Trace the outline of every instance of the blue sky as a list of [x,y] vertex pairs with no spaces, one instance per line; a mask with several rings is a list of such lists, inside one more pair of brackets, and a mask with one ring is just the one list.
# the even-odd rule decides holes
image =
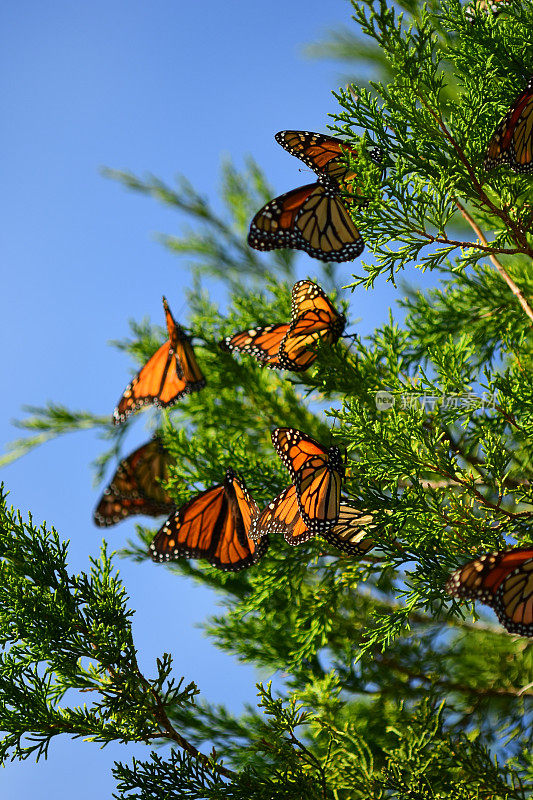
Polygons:
[[[179,233],[180,218],[154,201],[129,193],[99,173],[102,166],[154,174],[169,182],[181,172],[202,192],[216,200],[221,157],[230,154],[239,167],[248,153],[254,155],[280,193],[296,185],[295,165],[273,139],[274,132],[286,128],[326,131],[327,113],[336,110],[331,90],[338,88],[342,65],[305,60],[302,46],[323,37],[327,29],[350,22],[350,5],[344,0],[272,0],[268,5],[255,3],[112,0],[75,3],[65,0],[4,2],[0,14],[0,78],[5,120],[1,130],[3,206],[2,243],[3,286],[0,301],[4,385],[0,400],[0,444],[19,435],[10,424],[24,404],[41,405],[50,400],[104,414],[111,412],[129,377],[127,358],[106,343],[128,334],[127,319],[148,316],[162,324],[161,294],[165,293],[177,311],[188,276],[186,265],[156,242],[154,232]],[[195,626],[216,608],[212,594],[161,569],[122,561],[119,566],[136,612],[134,628],[142,666],[151,674],[156,657],[166,650],[177,654],[176,674],[196,681],[205,697],[238,710],[244,701],[254,701],[257,672],[215,649]],[[97,553],[103,535],[90,519],[99,492],[92,485],[90,463],[101,450],[101,442],[91,433],[81,433],[50,443],[1,471],[13,504],[54,526],[71,544],[71,570],[87,569],[89,555]],[[52,796],[57,800],[109,797],[115,785],[109,770],[114,760],[144,755],[145,747],[112,746],[102,751],[97,746],[63,738],[52,743],[48,762],[9,765],[0,778],[3,796],[22,798]],[[352,308],[362,334],[384,321],[398,291],[383,282],[369,295],[355,294]],[[120,546],[134,529],[131,520],[105,533],[110,544]],[[125,452],[146,438],[140,423]],[[416,272],[416,282],[423,285],[430,281]],[[350,264],[343,275],[350,281]]]

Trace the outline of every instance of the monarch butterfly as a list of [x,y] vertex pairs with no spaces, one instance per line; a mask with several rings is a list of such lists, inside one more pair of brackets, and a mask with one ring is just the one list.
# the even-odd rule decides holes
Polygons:
[[111,481],[100,499],[93,516],[95,524],[101,527],[114,525],[127,517],[140,514],[150,516],[168,515],[174,508],[174,502],[159,483],[168,477],[169,454],[163,447],[160,439],[156,437],[137,449],[121,461]]
[[267,203],[254,217],[251,223],[248,238],[248,244],[255,249],[263,251],[282,248],[298,249],[307,252],[311,257],[326,261],[342,262],[355,259],[364,250],[364,240],[339,196],[339,187],[331,180],[321,176],[316,183],[306,185],[286,193]]
[[494,609],[502,625],[511,633],[517,633],[527,637],[533,637],[533,547],[526,547],[488,553],[466,564],[451,575],[446,584],[446,591],[454,597],[474,599],[490,606]]
[[304,371],[315,361],[317,354],[309,347],[319,339],[331,345],[337,342],[344,330],[346,323],[345,314],[339,314],[321,287],[311,281],[301,280],[294,285],[292,293],[292,302],[291,325],[279,348],[278,357],[281,367],[294,371]]
[[252,521],[259,511],[258,506],[249,494],[243,481],[232,469],[228,469],[223,483],[201,492],[171,515],[156,535],[150,546],[153,560],[161,562],[183,557],[205,559],[219,569],[226,571],[237,571],[255,564],[264,554],[268,546],[268,538],[257,543],[250,538],[249,533]]
[[[297,157],[317,173],[318,181],[290,191],[270,201],[256,214],[251,223],[248,239],[249,246],[262,251],[280,248],[300,249],[317,259],[340,262],[355,259],[364,250],[364,241],[340,196],[341,183],[350,185],[350,190],[356,175],[346,161],[346,152],[356,157],[358,153],[340,139],[307,131],[280,131],[274,137],[286,150]],[[381,164],[381,153],[374,150],[370,156]]]
[[317,354],[308,348],[319,338],[330,344],[334,344],[343,332],[346,322],[345,316],[338,313],[320,286],[308,280],[301,280],[294,285],[292,291],[292,301],[291,324],[272,325],[240,332],[221,341],[220,348],[231,351],[235,350],[253,355],[261,365],[270,368],[282,368],[294,371],[303,371],[313,363]]
[[312,533],[323,534],[335,526],[338,520],[340,508],[340,489],[345,470],[338,446],[332,446],[327,450],[315,440],[301,432],[291,428],[276,428],[271,435],[273,445],[290,474],[296,489],[296,494],[302,519]]
[[175,322],[165,297],[163,301],[169,338],[156,352],[128,385],[113,413],[113,423],[120,424],[132,413],[147,404],[163,407],[171,406],[186,394],[202,389],[207,383],[198,365],[189,338],[181,326]]
[[[290,486],[271,502],[252,523],[250,536],[255,539],[259,539],[263,536],[273,533],[281,533],[289,544],[293,546],[301,544],[315,535],[306,525],[302,518],[299,508],[295,486]],[[353,555],[362,555],[370,550],[374,546],[374,542],[365,537],[365,526],[372,523],[372,516],[358,510],[349,504],[341,503],[338,520],[334,528],[323,533],[324,537],[339,549]]]
[[[298,158],[320,176],[326,176],[339,183],[351,183],[357,176],[346,160],[346,154],[350,154],[355,160],[358,155],[356,150],[341,139],[327,135],[306,131],[285,130],[275,134],[276,141],[292,155]],[[383,164],[383,154],[380,148],[376,147],[369,150],[370,157],[379,167]]]
[[490,170],[504,163],[508,163],[515,172],[522,173],[533,173],[533,75],[525,88],[516,99],[492,136],[487,149],[484,164],[484,170]]

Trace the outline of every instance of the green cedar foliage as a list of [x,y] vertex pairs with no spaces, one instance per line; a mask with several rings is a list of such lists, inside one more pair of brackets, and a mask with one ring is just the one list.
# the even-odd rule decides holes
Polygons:
[[[264,559],[250,570],[228,575],[200,561],[153,565],[146,552],[154,530],[137,525],[137,537],[122,554],[214,588],[225,609],[205,624],[216,645],[271,674],[279,670],[286,676],[281,691],[259,684],[259,703],[239,717],[196,696],[197,689],[171,677],[171,656],[162,656],[150,678],[138,671],[125,592],[105,552],[86,575],[68,575],[65,548],[56,533],[38,529],[1,508],[2,599],[0,680],[4,758],[44,754],[53,735],[68,733],[96,739],[169,743],[170,749],[116,768],[117,798],[318,798],[336,800],[376,798],[525,798],[532,795],[533,649],[527,639],[508,634],[479,608],[450,600],[443,588],[450,571],[489,549],[533,543],[533,409],[531,180],[504,167],[488,174],[481,169],[487,140],[533,69],[530,33],[533,28],[533,4],[512,2],[497,19],[478,9],[472,22],[457,1],[420,8],[409,23],[382,2],[354,4],[355,19],[388,66],[389,82],[340,92],[334,128],[359,149],[370,141],[384,148],[387,169],[381,174],[363,154],[363,190],[370,204],[353,212],[374,259],[361,259],[351,285],[371,290],[375,282],[414,268],[437,270],[441,286],[426,293],[410,291],[402,302],[407,316],[401,327],[393,315],[364,341],[341,340],[334,348],[321,348],[313,369],[298,375],[260,369],[252,358],[221,352],[216,341],[237,330],[288,319],[296,255],[288,250],[259,255],[244,244],[250,217],[272,194],[254,162],[242,174],[226,164],[223,175],[224,214],[220,215],[184,181],[176,191],[155,179],[111,173],[131,189],[153,195],[190,218],[193,233],[164,243],[192,259],[195,285],[188,295],[190,329],[208,385],[168,412],[144,411],[177,460],[167,487],[179,505],[221,478],[229,465],[242,474],[258,503],[265,504],[289,483],[270,443],[271,427],[289,425],[346,448],[349,461],[345,492],[374,517],[371,534],[379,546],[362,561],[346,556],[318,537],[294,549],[275,536]],[[98,467],[102,470],[139,414],[115,431],[107,419],[52,406],[37,410],[22,424],[35,435],[13,445],[12,458],[50,436],[94,425],[112,442]],[[133,340],[121,343],[139,367],[164,339],[163,329],[144,323],[132,326]],[[313,275],[339,305],[346,304],[334,266],[312,262]],[[201,286],[202,274],[218,278],[227,287],[228,308],[219,308]],[[98,699],[87,707],[64,705],[67,689],[90,689]],[[488,405],[450,405],[448,397],[483,395]],[[377,410],[377,391],[387,391],[394,402],[389,411]],[[450,74],[457,89],[452,103],[447,88]]]

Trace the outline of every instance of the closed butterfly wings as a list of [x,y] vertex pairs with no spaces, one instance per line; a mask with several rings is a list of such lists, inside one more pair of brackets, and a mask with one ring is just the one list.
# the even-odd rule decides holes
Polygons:
[[219,569],[226,571],[238,571],[254,564],[265,554],[269,539],[256,543],[249,536],[252,520],[259,512],[257,505],[248,492],[244,483],[232,470],[228,469],[223,483],[215,486],[197,495],[174,513],[156,535],[150,546],[152,558],[156,561],[174,560],[181,557],[205,559]]
[[338,521],[333,528],[325,530],[322,535],[329,543],[344,552],[354,556],[362,556],[371,550],[375,545],[375,541],[368,537],[368,528],[372,526],[373,519],[372,515],[358,509],[347,503],[340,504]]
[[491,138],[488,146],[484,163],[484,170],[490,170],[506,162],[515,172],[528,174],[533,173],[533,75],[527,85],[516,99]]
[[335,526],[339,516],[341,483],[344,476],[344,467],[338,447],[333,446],[326,450],[317,441],[295,429],[289,428],[277,428],[272,433],[272,442],[283,463],[287,468],[295,485],[300,512],[305,525],[314,533],[322,533]]
[[163,448],[160,439],[156,438],[140,447],[120,462],[115,474],[100,499],[93,516],[95,524],[101,527],[113,525],[128,517],[140,514],[150,516],[168,515],[174,509],[174,503],[161,484],[168,476],[169,453]]
[[476,600],[493,607],[501,623],[509,632],[533,637],[533,546],[502,551],[491,552],[469,562],[452,574],[446,584],[446,592],[455,597]]
[[181,326],[176,323],[170,311],[167,301],[163,299],[169,338],[156,352],[133,379],[124,392],[113,414],[113,421],[117,424],[123,422],[129,415],[145,405],[152,404],[158,407],[167,407],[172,405],[188,393],[199,390],[205,386],[206,381],[198,365],[189,338]]
[[341,186],[350,187],[356,176],[346,161],[346,152],[357,155],[355,151],[339,139],[307,131],[283,131],[276,134],[276,140],[289,152],[297,157],[317,173],[318,181],[298,188],[273,199],[257,213],[251,223],[248,241],[251,246],[259,250],[286,248],[300,249],[317,259],[340,262],[355,259],[364,250],[364,242],[341,198]]
[[[269,504],[253,522],[250,534],[253,539],[259,539],[263,536],[273,534],[282,534],[287,542],[294,547],[315,536],[316,532],[312,531],[305,523],[300,512],[296,488],[294,484],[285,490]],[[372,516],[363,512],[346,503],[340,503],[338,520],[334,528],[322,532],[322,536],[339,549],[352,555],[362,556],[374,546],[374,542],[366,537],[366,529],[372,522]]]

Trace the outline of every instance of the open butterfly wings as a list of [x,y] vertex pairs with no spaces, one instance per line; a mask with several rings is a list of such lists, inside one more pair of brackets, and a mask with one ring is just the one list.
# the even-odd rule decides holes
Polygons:
[[476,600],[493,607],[502,625],[510,632],[533,637],[533,546],[489,553],[469,562],[452,574],[446,584],[446,592],[455,597]]
[[293,546],[303,543],[313,537],[315,533],[306,526],[301,516],[295,486],[290,486],[273,500],[269,504],[253,522],[251,527],[250,536],[256,540],[260,540],[265,536],[278,533],[283,535],[286,541]]
[[[341,197],[341,186],[350,191],[357,175],[348,163],[347,154],[357,157],[357,152],[340,139],[312,132],[287,130],[276,133],[275,138],[288,152],[297,157],[318,174],[317,182],[288,192],[272,200],[257,213],[251,223],[248,242],[254,249],[263,250],[286,248],[299,249],[320,260],[340,262],[355,259],[364,250],[364,240],[355,225]],[[377,148],[372,150],[371,157],[379,164],[382,160],[382,153]]]
[[488,146],[484,163],[484,170],[490,170],[506,162],[517,173],[533,173],[533,75],[525,88],[516,99],[496,130],[491,139]]
[[126,458],[121,461],[111,481],[100,499],[93,516],[95,524],[101,527],[113,525],[128,517],[140,514],[150,516],[168,515],[174,508],[174,502],[160,484],[168,478],[168,466],[170,459],[168,452],[163,448],[159,439],[155,438],[137,449]]
[[248,237],[248,244],[255,249],[262,251],[283,248],[299,249],[320,260],[341,262],[355,259],[364,250],[364,241],[339,195],[339,187],[328,178],[319,178],[318,182],[292,190],[272,200],[261,209],[252,220]]
[[[315,536],[315,532],[308,528],[301,515],[298,502],[296,487],[293,485],[285,490],[269,504],[253,522],[251,527],[250,536],[255,539],[274,533],[282,534],[287,542],[293,546],[300,545]],[[323,532],[322,536],[339,549],[352,555],[362,556],[374,546],[374,542],[366,536],[366,529],[372,522],[372,516],[358,510],[349,504],[341,503],[337,523],[334,528]]]
[[346,325],[346,319],[343,314],[339,314],[321,287],[309,280],[302,280],[295,284],[292,291],[292,300],[291,323],[286,335],[280,345],[278,356],[281,367],[295,371],[302,371],[308,368],[316,358],[317,354],[309,348],[319,339],[326,343],[331,345],[337,342]]
[[207,383],[198,365],[189,338],[181,327],[175,321],[170,311],[167,301],[163,297],[163,303],[165,312],[169,338],[156,352],[133,379],[124,392],[113,414],[113,421],[118,424],[124,421],[129,415],[145,405],[151,404],[157,407],[167,407],[172,405],[185,395],[203,388]]
[[325,135],[307,131],[285,130],[275,134],[276,141],[292,155],[298,158],[319,175],[324,175],[339,182],[347,180],[349,175],[355,178],[355,174],[350,171],[345,154],[350,152],[357,157],[357,152],[338,139]]
[[260,512],[257,505],[248,492],[244,483],[232,470],[228,468],[224,482],[197,495],[173,514],[156,535],[150,546],[152,558],[159,562],[177,559],[181,557],[206,559],[214,566],[225,571],[238,571],[254,564],[264,555],[268,546],[268,538],[257,543],[250,538],[249,533],[253,518]]
[[[339,138],[308,131],[286,130],[275,134],[275,140],[291,154],[299,159],[319,175],[328,177],[339,183],[348,183],[357,177],[350,165],[347,156],[351,155],[356,160],[358,156],[357,151]],[[379,147],[370,149],[369,154],[374,163],[381,166],[383,161],[383,155]]]
[[269,368],[286,369],[297,372],[307,369],[314,361],[317,355],[311,348],[319,338],[329,344],[334,344],[343,332],[346,322],[345,316],[338,313],[324,291],[316,284],[307,280],[301,280],[294,285],[292,291],[292,300],[291,323],[260,327],[240,332],[226,338],[220,342],[220,347],[225,350],[248,353],[257,359],[261,365]]
[[296,488],[299,508],[304,522],[313,533],[323,533],[335,526],[339,515],[341,486],[344,475],[344,466],[338,447],[332,446],[327,450],[315,440],[299,431],[291,428],[277,428],[271,434],[274,447],[290,474]]

